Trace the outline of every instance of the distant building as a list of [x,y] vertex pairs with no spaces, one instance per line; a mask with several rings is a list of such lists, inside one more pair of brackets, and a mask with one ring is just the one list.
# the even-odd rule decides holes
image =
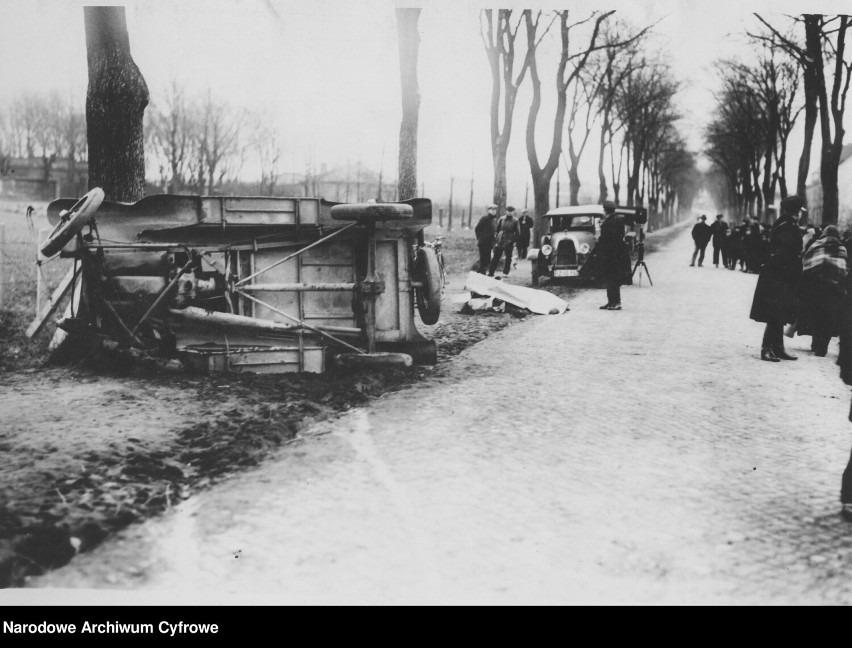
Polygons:
[[[329,170],[323,163],[319,172],[305,174],[302,178],[303,195],[318,197],[335,202],[364,202],[370,199],[379,199],[379,174],[360,165],[344,167],[335,167]],[[396,201],[396,183],[381,181],[381,201]]]
[[[842,150],[838,170],[838,226],[841,232],[848,228],[852,230],[852,160],[852,144],[845,144]],[[809,221],[814,224],[822,225],[822,211],[823,195],[819,170],[815,170],[811,175],[806,188],[806,196]]]
[[0,198],[14,200],[50,201],[60,197],[80,197],[88,191],[88,166],[86,161],[72,161],[67,158],[43,157],[17,158],[13,157],[0,158]]

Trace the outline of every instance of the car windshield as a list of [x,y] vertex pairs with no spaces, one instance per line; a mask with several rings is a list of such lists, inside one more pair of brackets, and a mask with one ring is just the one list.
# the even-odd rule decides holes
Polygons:
[[550,217],[551,231],[558,231],[581,228],[584,229],[593,227],[594,223],[595,215],[587,214],[581,214],[579,215],[562,215]]

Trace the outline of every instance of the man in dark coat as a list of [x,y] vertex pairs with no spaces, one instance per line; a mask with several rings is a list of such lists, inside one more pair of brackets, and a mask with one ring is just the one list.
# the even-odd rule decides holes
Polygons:
[[721,252],[723,266],[727,266],[727,257],[726,240],[728,229],[728,225],[723,219],[723,214],[718,214],[715,221],[710,227],[712,237],[713,249],[713,262],[715,267],[719,267],[719,257]]
[[737,269],[738,263],[740,268],[744,268],[744,245],[743,241],[746,229],[744,224],[731,227],[731,234],[728,247],[729,268],[733,270]]
[[534,222],[527,209],[523,209],[519,219],[520,235],[517,246],[518,252],[518,257],[521,259],[526,259],[530,242],[531,232],[534,226]]
[[[852,272],[846,274],[844,283],[845,293],[841,301],[840,309],[839,352],[837,363],[840,367],[840,376],[845,384],[852,386]],[[840,499],[842,504],[841,515],[846,522],[852,523],[852,455],[851,453],[847,465],[842,475]],[[848,420],[852,423],[852,408],[851,406]]]
[[762,344],[761,359],[772,362],[797,359],[785,352],[783,345],[783,324],[795,322],[798,308],[797,291],[802,271],[802,233],[798,225],[799,214],[804,206],[804,200],[798,196],[789,196],[781,201],[781,215],[771,229],[769,257],[760,272],[755,291],[750,316],[753,320],[766,323]]
[[631,261],[629,249],[624,239],[625,235],[625,226],[622,218],[615,213],[616,205],[611,201],[603,201],[603,207],[605,216],[600,225],[600,235],[594,249],[596,260],[597,276],[605,282],[607,291],[607,303],[599,308],[607,310],[621,310],[620,285],[632,285]]
[[490,265],[492,248],[494,244],[496,229],[496,224],[497,204],[492,204],[488,209],[487,213],[479,219],[474,229],[479,253],[479,265],[477,271],[482,274],[486,274]]
[[502,277],[506,278],[509,273],[511,265],[514,246],[520,235],[520,228],[518,220],[514,215],[515,209],[511,206],[506,207],[506,214],[497,221],[494,246],[491,262],[489,266],[488,275],[493,277],[500,260],[501,256],[505,255],[503,273]]
[[710,226],[706,222],[706,215],[701,215],[692,230],[692,237],[695,244],[695,248],[690,266],[695,266],[696,258],[698,256],[698,266],[702,267],[706,248],[710,240],[712,234]]

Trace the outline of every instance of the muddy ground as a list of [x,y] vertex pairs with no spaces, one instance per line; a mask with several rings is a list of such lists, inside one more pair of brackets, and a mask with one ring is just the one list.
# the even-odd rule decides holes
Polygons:
[[67,563],[78,552],[87,551],[121,528],[162,512],[180,500],[234,473],[258,464],[275,449],[292,440],[302,426],[364,404],[382,394],[432,377],[457,353],[518,319],[502,312],[468,315],[451,312],[448,303],[437,326],[421,327],[425,335],[439,341],[438,366],[269,377],[245,375],[194,376],[145,366],[119,368],[113,363],[90,360],[72,367],[45,366],[0,374],[0,447],[5,461],[0,466],[0,587],[20,586],[27,575],[42,573]]
[[[245,375],[196,376],[144,366],[124,366],[90,359],[75,366],[41,366],[0,372],[0,447],[5,461],[0,466],[0,587],[19,587],[27,577],[63,566],[79,552],[90,550],[119,529],[161,513],[183,499],[236,472],[255,466],[294,438],[303,426],[364,404],[380,395],[439,375],[455,355],[494,332],[522,319],[523,315],[491,312],[468,315],[458,312],[468,262],[454,263],[440,322],[428,328],[416,320],[421,333],[439,343],[437,366],[269,377]],[[530,285],[523,261],[510,277],[512,283]],[[577,287],[557,284],[545,288],[569,300]],[[661,233],[657,243],[671,237]],[[466,246],[463,238],[452,245]]]

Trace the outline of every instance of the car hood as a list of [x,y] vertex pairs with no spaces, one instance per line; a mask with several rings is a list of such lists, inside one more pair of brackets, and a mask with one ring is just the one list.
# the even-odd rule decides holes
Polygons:
[[573,240],[574,244],[577,249],[584,243],[588,244],[592,248],[595,242],[595,237],[592,232],[584,231],[570,231],[561,231],[550,234],[550,243],[555,249],[561,240],[568,239]]

